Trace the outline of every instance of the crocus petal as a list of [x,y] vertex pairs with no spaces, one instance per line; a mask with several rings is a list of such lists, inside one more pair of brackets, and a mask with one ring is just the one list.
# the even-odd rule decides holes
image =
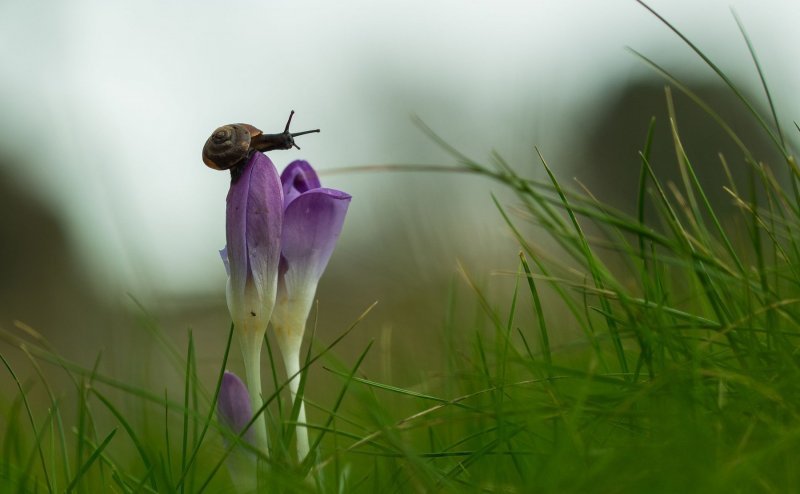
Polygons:
[[227,249],[227,246],[220,250],[219,253],[221,258],[227,275],[230,276],[230,266]]
[[284,225],[281,241],[281,251],[286,271],[283,276],[286,288],[290,293],[294,284],[299,283],[316,282],[321,276],[330,258],[340,233],[351,198],[349,194],[334,189],[318,188],[306,192],[294,199],[287,207],[284,214]]
[[[250,421],[253,415],[251,404],[248,392],[244,384],[234,373],[225,370],[222,380],[218,397],[217,408],[218,420],[234,434],[238,435]],[[252,429],[248,429],[244,436],[245,439],[252,443]]]
[[[278,345],[290,380],[289,387],[293,401],[297,400],[299,388],[300,351],[307,318],[312,305],[318,282],[327,265],[340,233],[351,198],[349,194],[337,190],[322,188],[315,171],[307,162],[298,160],[290,164],[281,175],[284,194],[284,220],[281,238],[281,255],[277,299],[271,322]],[[299,425],[296,429],[298,458],[302,462],[309,452],[308,430]],[[306,423],[305,408],[301,400],[297,420],[301,423]]]
[[291,202],[304,192],[322,187],[315,171],[307,161],[301,160],[297,160],[290,163],[284,170],[281,175],[284,197],[284,208],[288,206]]
[[228,291],[230,308],[234,319],[249,315],[269,318],[269,313],[274,302],[280,253],[280,238],[283,205],[282,190],[277,171],[271,161],[263,153],[254,153],[236,181],[232,183],[227,198],[226,221],[226,245],[230,270]]

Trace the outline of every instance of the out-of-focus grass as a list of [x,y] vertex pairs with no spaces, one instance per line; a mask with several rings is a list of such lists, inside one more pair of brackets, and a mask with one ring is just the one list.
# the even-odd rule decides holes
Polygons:
[[[719,158],[723,170],[739,161],[750,170],[747,183],[701,184],[681,144],[680,117],[672,109],[670,89],[665,92],[671,118],[643,129],[639,190],[634,214],[623,213],[597,200],[587,189],[565,187],[540,154],[546,180],[528,180],[497,155],[486,165],[448,148],[459,163],[449,170],[486,176],[514,190],[519,201],[511,206],[495,201],[498,212],[520,244],[519,269],[507,275],[515,290],[509,300],[493,300],[477,280],[486,273],[461,272],[467,290],[454,290],[442,327],[446,376],[405,389],[363,374],[359,369],[372,343],[353,362],[338,361],[335,348],[353,328],[328,343],[315,339],[306,359],[307,367],[321,367],[338,383],[330,401],[307,396],[313,422],[298,425],[283,395],[286,378],[272,371],[275,393],[266,397],[272,446],[267,482],[274,492],[795,492],[800,486],[794,459],[800,440],[800,361],[798,357],[800,285],[800,194],[798,169],[764,82],[772,116],[762,116],[723,72],[686,40],[741,100],[785,159],[782,163],[763,164],[723,120],[717,121],[741,150],[741,156]],[[226,456],[235,448],[248,447],[216,426],[213,409],[231,341],[220,352],[217,382],[199,380],[193,337],[185,349],[176,349],[151,326],[168,360],[184,377],[183,387],[169,396],[106,376],[100,357],[91,368],[66,361],[34,331],[2,333],[5,340],[26,355],[40,379],[20,382],[8,357],[1,359],[18,392],[2,401],[0,492],[230,492]],[[670,128],[681,182],[662,183],[649,165],[653,131],[658,124]],[[707,198],[707,187],[724,187],[739,209],[734,218],[721,218]],[[293,428],[310,427],[313,455],[300,465],[293,458]],[[68,377],[69,387],[54,390],[42,363],[54,364]],[[568,330],[584,334],[570,346],[551,345],[551,334]],[[43,388],[48,406],[40,407],[27,398],[33,387]],[[692,98],[694,94],[655,62],[641,56]],[[786,185],[774,179],[772,167],[786,167],[792,180]],[[561,246],[558,255],[542,251],[539,240],[545,237]],[[696,103],[714,116],[715,110],[696,97]],[[541,237],[526,234],[532,224]]]

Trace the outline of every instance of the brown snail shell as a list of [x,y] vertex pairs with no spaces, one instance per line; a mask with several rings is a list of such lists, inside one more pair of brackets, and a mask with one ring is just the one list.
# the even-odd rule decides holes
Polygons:
[[203,161],[208,167],[219,170],[231,169],[247,157],[251,147],[251,141],[254,137],[262,135],[262,131],[249,124],[238,123],[225,125],[216,129],[207,140],[203,148],[202,155]]

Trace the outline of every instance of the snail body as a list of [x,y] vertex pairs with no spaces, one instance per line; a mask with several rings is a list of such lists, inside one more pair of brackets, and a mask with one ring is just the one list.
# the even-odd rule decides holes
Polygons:
[[263,152],[280,149],[286,150],[294,147],[299,148],[294,141],[294,137],[310,133],[319,132],[319,129],[290,134],[289,128],[294,112],[292,111],[283,132],[278,134],[265,134],[257,128],[249,124],[240,123],[225,125],[216,129],[207,140],[203,148],[202,155],[203,162],[209,167],[218,170],[230,170],[233,174],[240,165],[244,164],[252,152],[256,151]]

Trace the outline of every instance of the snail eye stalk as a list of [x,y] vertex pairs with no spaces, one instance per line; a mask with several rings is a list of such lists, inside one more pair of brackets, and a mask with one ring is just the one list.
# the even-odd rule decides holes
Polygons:
[[293,111],[292,109],[290,112],[290,115],[285,126],[284,133],[288,133],[289,129],[293,116],[295,113],[294,109]]
[[281,149],[281,150],[287,150],[293,147],[300,149],[294,141],[294,137],[314,133],[320,132],[320,128],[296,133],[290,133],[289,129],[293,116],[295,112],[292,110],[286,124],[283,132],[278,134],[263,134],[253,137],[249,149],[264,152]]
[[[287,134],[292,137],[292,141],[294,137],[295,137],[312,133],[319,133],[320,129],[309,130],[296,133],[289,133],[289,128],[294,114],[294,110],[291,110],[290,115],[287,121],[283,134]],[[300,149],[296,144],[297,143],[292,142],[292,144],[295,148]]]

